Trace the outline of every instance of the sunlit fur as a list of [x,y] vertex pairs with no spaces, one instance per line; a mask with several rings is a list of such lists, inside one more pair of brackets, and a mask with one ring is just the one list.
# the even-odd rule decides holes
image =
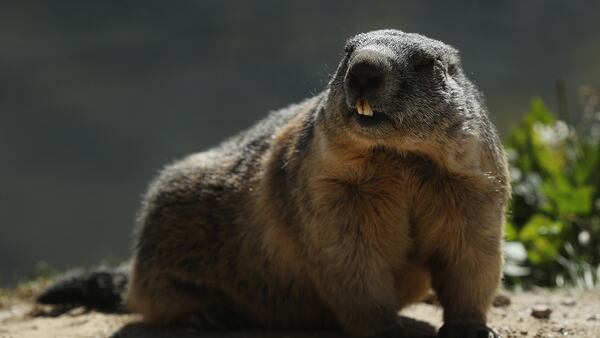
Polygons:
[[[142,314],[147,321],[160,324],[193,319],[209,328],[228,328],[244,326],[286,328],[341,327],[352,334],[372,335],[393,327],[399,309],[422,298],[432,286],[444,309],[446,326],[468,327],[485,326],[487,311],[500,279],[502,259],[501,246],[503,218],[509,190],[505,155],[476,88],[464,76],[456,49],[420,35],[388,30],[361,34],[349,40],[344,57],[327,88],[315,97],[275,112],[249,130],[206,152],[194,154],[165,168],[149,188],[140,213],[133,269],[126,297],[128,307]],[[357,125],[352,114],[357,114],[342,89],[351,55],[365,46],[383,48],[391,53],[390,83],[384,95],[368,100],[374,110],[387,113],[391,122],[368,129]]]

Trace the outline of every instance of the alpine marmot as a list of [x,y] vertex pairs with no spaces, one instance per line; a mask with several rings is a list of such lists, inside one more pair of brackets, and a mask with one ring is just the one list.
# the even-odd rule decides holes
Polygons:
[[490,121],[480,93],[464,74],[456,48],[421,35],[393,30],[382,30],[356,35],[346,42],[345,55],[324,91],[312,98],[272,113],[250,129],[209,150],[189,156],[166,167],[151,184],[141,207],[130,272],[87,272],[61,280],[39,297],[39,302],[56,303],[69,299],[88,305],[123,302],[129,310],[141,313],[147,322],[163,324],[192,320],[208,329],[227,329],[239,327],[288,328],[340,327],[350,334],[361,336],[384,334],[396,326],[398,311],[408,304],[419,301],[432,287],[444,311],[444,324],[437,334],[441,337],[495,337],[493,331],[486,326],[486,313],[499,284],[503,257],[501,248],[505,208],[510,192],[507,165],[501,142]]

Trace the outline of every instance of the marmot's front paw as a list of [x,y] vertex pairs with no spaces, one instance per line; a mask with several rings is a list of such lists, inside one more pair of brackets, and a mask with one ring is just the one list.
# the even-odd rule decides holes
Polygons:
[[438,332],[438,337],[441,338],[501,338],[497,333],[490,328],[484,325],[463,324],[461,325],[452,325],[444,324]]

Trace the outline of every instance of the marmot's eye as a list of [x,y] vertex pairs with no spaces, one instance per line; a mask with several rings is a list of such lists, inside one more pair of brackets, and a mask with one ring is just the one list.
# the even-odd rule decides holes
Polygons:
[[451,75],[455,75],[457,71],[457,65],[454,63],[450,63],[448,66],[448,73]]
[[428,57],[421,57],[414,61],[414,69],[419,71],[423,71],[427,70],[432,69],[435,63],[436,59]]

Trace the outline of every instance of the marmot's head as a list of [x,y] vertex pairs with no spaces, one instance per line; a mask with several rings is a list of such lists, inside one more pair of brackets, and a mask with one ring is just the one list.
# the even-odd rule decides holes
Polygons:
[[463,122],[479,110],[477,92],[464,75],[460,63],[458,51],[445,43],[416,34],[392,30],[382,30],[360,34],[347,41],[345,48],[345,54],[329,86],[329,92],[324,112],[326,123],[339,131],[344,130],[364,140],[381,143],[390,138],[410,136],[416,138],[426,138],[434,132],[446,129],[459,129],[464,127]]

